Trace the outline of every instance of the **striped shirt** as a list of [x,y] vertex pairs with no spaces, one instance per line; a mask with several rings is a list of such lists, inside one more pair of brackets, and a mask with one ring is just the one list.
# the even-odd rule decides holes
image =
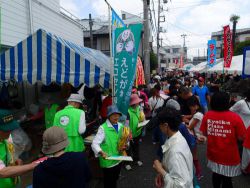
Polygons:
[[208,168],[209,168],[214,172],[218,174],[219,174],[229,177],[233,177],[241,175],[241,165],[239,164],[234,166],[230,166],[219,164],[215,162],[208,160],[208,165],[207,163]]

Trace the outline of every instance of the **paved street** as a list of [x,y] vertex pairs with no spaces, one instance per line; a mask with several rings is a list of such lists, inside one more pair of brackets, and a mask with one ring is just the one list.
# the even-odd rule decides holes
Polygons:
[[[141,157],[144,163],[143,167],[133,166],[133,170],[129,171],[127,171],[123,169],[122,172],[121,177],[119,181],[119,188],[151,188],[155,187],[154,182],[155,172],[152,167],[153,161],[155,158],[155,151],[157,147],[157,146],[152,144],[151,139],[150,132],[147,132],[147,136],[143,138],[143,142],[141,144]],[[199,148],[199,158],[202,164],[202,168],[204,176],[205,177],[201,179],[200,184],[202,188],[212,188],[211,177],[211,172],[206,166],[206,146],[204,145],[200,145]],[[233,179],[234,188],[250,188],[250,176],[244,176],[242,175],[238,177]],[[103,187],[99,184],[98,188],[99,188]]]

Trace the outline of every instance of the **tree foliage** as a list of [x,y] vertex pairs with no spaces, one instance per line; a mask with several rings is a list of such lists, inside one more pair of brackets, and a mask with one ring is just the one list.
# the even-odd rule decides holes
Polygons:
[[230,21],[232,22],[236,22],[237,23],[240,18],[240,16],[233,14],[232,16],[231,14]]
[[152,51],[150,53],[150,69],[151,71],[156,69],[157,67],[157,58],[156,54]]
[[248,41],[239,42],[236,46],[234,50],[234,55],[242,55],[243,53],[244,46],[245,47],[250,46],[250,40],[246,40]]

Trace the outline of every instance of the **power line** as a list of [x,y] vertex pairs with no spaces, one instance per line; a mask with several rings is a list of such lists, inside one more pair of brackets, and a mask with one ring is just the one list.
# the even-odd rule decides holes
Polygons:
[[193,35],[203,37],[201,36],[205,37],[203,36],[209,36],[206,34],[198,34],[188,30],[182,27],[176,25],[170,22],[167,22],[174,27],[175,27],[183,31],[185,31],[192,34]]

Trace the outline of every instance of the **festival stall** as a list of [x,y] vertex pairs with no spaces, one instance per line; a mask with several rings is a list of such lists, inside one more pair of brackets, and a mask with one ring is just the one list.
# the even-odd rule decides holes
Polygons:
[[211,73],[213,72],[217,72],[222,73],[224,71],[230,73],[238,72],[236,73],[240,74],[242,73],[243,61],[243,55],[239,55],[237,56],[233,56],[232,59],[231,66],[228,68],[224,68],[223,70],[224,62],[225,61],[221,61],[217,64],[211,68],[210,67],[207,71]]
[[190,69],[189,71],[192,72],[199,72],[206,69],[207,63],[207,61],[203,62],[202,62],[198,64],[191,68]]
[[35,33],[16,45],[17,46],[11,48],[1,55],[0,62],[0,78],[2,82],[11,79],[15,79],[17,82],[28,81],[31,85],[41,80],[46,86],[55,81],[57,84],[70,83],[74,86],[78,86],[83,83],[90,87],[99,84],[105,88],[109,88],[110,74],[110,59],[100,51],[80,46],[59,37],[39,28]]
[[189,63],[187,64],[185,64],[182,69],[185,71],[189,71],[195,66],[193,64]]
[[[100,51],[80,46],[59,37],[43,30],[39,28],[39,30],[5,52],[1,54],[0,61],[0,82],[1,108],[6,108],[11,110],[16,118],[21,122],[22,127],[28,134],[32,141],[34,151],[41,146],[41,131],[44,126],[44,118],[38,118],[40,111],[47,103],[50,100],[58,104],[57,101],[61,99],[65,103],[67,98],[61,96],[60,93],[65,83],[69,83],[73,86],[67,87],[66,90],[70,92],[71,87],[77,87],[84,83],[87,87],[92,87],[98,84],[105,88],[109,88],[110,84],[110,59]],[[3,106],[1,101],[5,101],[12,104]],[[22,105],[18,107],[18,108],[14,101]],[[40,100],[45,96],[44,100]]]
[[[202,62],[196,65],[189,70],[191,72],[198,72],[203,73],[201,72],[206,72],[211,69],[207,64],[208,64],[207,61],[203,61],[205,62]],[[224,59],[216,59],[216,61],[214,67],[224,61],[222,60]]]

